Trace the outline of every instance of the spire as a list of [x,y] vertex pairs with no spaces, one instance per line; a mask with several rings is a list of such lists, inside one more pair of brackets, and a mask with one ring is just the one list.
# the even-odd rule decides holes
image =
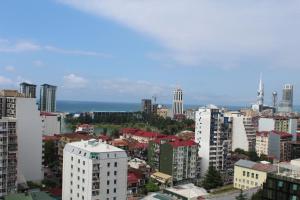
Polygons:
[[257,105],[261,106],[259,105],[263,106],[264,100],[264,87],[262,79],[262,73],[260,73],[260,76],[259,85],[257,99]]

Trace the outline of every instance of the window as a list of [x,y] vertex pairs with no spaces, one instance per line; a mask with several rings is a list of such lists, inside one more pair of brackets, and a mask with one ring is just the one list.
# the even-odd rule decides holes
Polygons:
[[70,191],[71,195],[73,192],[73,190],[71,188]]
[[251,176],[250,175],[250,172],[247,172],[247,177]]
[[73,183],[74,182],[70,181],[70,185],[73,185]]
[[254,178],[254,173],[251,173],[251,178]]
[[73,161],[73,156],[71,156],[71,161]]
[[117,167],[117,162],[116,163],[115,161],[114,166]]
[[85,170],[82,170],[82,173],[85,174]]
[[78,159],[78,164],[80,164],[80,159]]
[[110,163],[107,163],[107,167],[110,167]]
[[108,170],[107,175],[108,176],[110,176],[110,172]]
[[107,154],[107,158],[109,158],[109,154]]
[[80,177],[78,175],[77,179],[80,180]]
[[114,171],[114,175],[116,176],[117,175],[117,171]]
[[243,172],[243,176],[245,176],[246,172],[244,170]]
[[77,185],[77,189],[81,188],[79,187],[81,186]]
[[115,184],[117,184],[117,180],[115,178],[114,183]]
[[83,177],[82,180],[83,184],[85,181],[85,179]]
[[116,193],[116,188],[114,188],[114,193]]
[[297,184],[293,184],[292,189],[295,191],[299,190],[298,189],[298,185]]
[[73,177],[73,173],[71,173],[71,177]]
[[84,187],[82,187],[82,191],[84,191]]
[[85,165],[85,161],[83,161],[83,165]]
[[110,181],[108,179],[107,181],[107,185],[110,185]]
[[71,169],[73,169],[73,165],[71,163]]
[[109,189],[107,189],[107,194],[109,194]]
[[256,174],[256,179],[258,179],[258,174]]
[[283,181],[278,181],[278,187],[283,187]]
[[80,168],[78,168],[78,172],[80,172]]

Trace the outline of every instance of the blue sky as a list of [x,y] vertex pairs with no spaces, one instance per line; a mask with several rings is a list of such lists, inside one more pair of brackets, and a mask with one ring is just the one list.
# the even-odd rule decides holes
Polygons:
[[141,98],[148,98],[156,94],[160,103],[171,103],[173,87],[180,86],[184,89],[186,103],[197,104],[213,103],[217,104],[248,105],[255,101],[259,75],[262,71],[265,85],[266,101],[270,103],[272,90],[277,90],[280,95],[284,83],[291,83],[295,85],[295,104],[299,102],[298,92],[300,64],[300,31],[299,12],[300,2],[291,0],[287,2],[248,0],[244,1],[230,0],[223,3],[216,0],[190,0],[186,1],[172,0],[89,0],[30,0],[25,1],[11,0],[1,2],[0,11],[0,88],[16,88],[21,81],[27,81],[37,84],[48,83],[58,85],[58,99],[75,100],[128,102],[139,102]]

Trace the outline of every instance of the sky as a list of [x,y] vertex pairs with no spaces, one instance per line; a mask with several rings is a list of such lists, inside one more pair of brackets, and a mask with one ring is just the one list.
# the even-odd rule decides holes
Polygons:
[[115,102],[140,102],[140,99],[156,96],[159,103],[171,103],[173,89],[180,86],[184,91],[184,102],[190,104],[247,105],[255,103],[260,73],[262,73],[265,87],[265,101],[270,104],[272,91],[278,91],[280,99],[284,83],[294,84],[294,104],[299,105],[300,65],[300,1],[296,0],[283,1],[275,0],[231,0],[225,1],[209,0],[53,0],[9,0],[0,2],[0,88],[18,88],[19,83],[25,81],[39,85],[45,83],[58,85],[57,99],[62,100],[71,100]]

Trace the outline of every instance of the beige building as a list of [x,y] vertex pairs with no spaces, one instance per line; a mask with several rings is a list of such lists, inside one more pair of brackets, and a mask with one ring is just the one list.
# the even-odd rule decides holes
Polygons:
[[257,163],[252,161],[244,160],[239,160],[239,161],[235,163],[234,170],[234,188],[245,190],[245,189],[249,189],[257,187],[262,187],[264,182],[265,182],[267,175],[268,172],[271,172],[276,171],[276,166],[275,166],[271,164],[261,163]]

